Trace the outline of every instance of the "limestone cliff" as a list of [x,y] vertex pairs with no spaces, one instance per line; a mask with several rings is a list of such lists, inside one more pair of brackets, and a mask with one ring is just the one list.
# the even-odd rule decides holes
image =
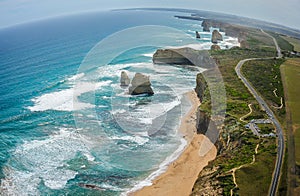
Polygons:
[[214,67],[215,63],[210,57],[209,53],[206,51],[200,51],[192,49],[193,48],[183,47],[185,48],[173,49],[158,49],[153,56],[152,61],[153,59],[153,63],[158,64],[166,64],[187,65],[193,65],[205,68],[209,68]]
[[188,65],[192,65],[193,63],[187,58],[182,54],[185,53],[185,49],[159,49],[154,53],[153,58],[153,63],[158,64],[175,64],[182,65],[184,64]]

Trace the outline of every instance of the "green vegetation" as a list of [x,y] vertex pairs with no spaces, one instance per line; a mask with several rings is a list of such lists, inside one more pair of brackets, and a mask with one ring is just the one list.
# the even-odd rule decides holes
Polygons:
[[282,99],[283,105],[281,108],[281,98],[284,99],[284,94],[280,70],[280,65],[285,61],[281,59],[277,60],[278,59],[271,59],[269,60],[263,60],[249,61],[244,64],[242,68],[242,71],[245,76],[252,84],[260,94],[264,97],[268,104],[277,116],[281,123],[284,124],[285,120],[285,111],[284,102]]
[[282,38],[286,40],[294,46],[294,50],[300,52],[300,40],[298,39],[286,36],[281,36]]
[[247,28],[246,33],[247,31],[247,39],[248,47],[251,49],[267,50],[271,51],[275,53],[276,51],[273,40],[268,36],[265,35],[261,30],[257,29],[252,29]]
[[[242,82],[237,76],[235,69],[238,62],[243,59],[252,58],[275,57],[276,52],[273,40],[259,30],[246,28],[242,30],[245,32],[244,40],[242,48],[237,47],[227,50],[216,50],[210,51],[211,57],[215,60],[222,75],[226,91],[226,101],[227,105],[225,121],[217,144],[219,151],[216,159],[212,162],[200,173],[199,178],[195,184],[192,195],[200,195],[205,183],[209,178],[209,185],[214,194],[218,194],[213,190],[221,191],[223,195],[230,195],[232,190],[234,195],[249,195],[249,190],[253,190],[250,195],[267,195],[272,176],[276,158],[276,138],[259,138],[253,134],[250,130],[245,128],[245,123],[239,120],[241,117],[249,113],[249,109],[248,104],[251,104],[252,111],[251,115],[245,118],[244,121],[249,121],[253,119],[267,118],[265,111],[263,111],[255,99]],[[251,72],[255,78],[257,76],[270,85],[261,87],[267,89],[272,94],[267,94],[267,102],[274,104],[275,107],[280,106],[280,98],[274,97],[273,89],[278,87],[277,95],[283,97],[283,88],[273,80],[276,73],[277,82],[281,80],[279,66],[284,61],[278,60],[272,60],[268,61],[263,61],[263,64],[256,62],[260,67],[256,70],[251,68]],[[202,111],[209,112],[210,106],[210,100],[208,96],[208,88],[204,94],[204,98],[200,107]],[[262,126],[263,132],[268,132],[274,129],[272,125]],[[237,169],[235,174],[237,180],[237,189],[233,181],[232,170]],[[252,163],[256,147],[259,143],[259,150],[254,163]],[[264,75],[264,78],[260,78],[260,75]],[[200,179],[206,179],[205,182]],[[263,68],[270,65],[271,67]]]
[[271,35],[277,40],[277,42],[278,44],[281,49],[281,50],[292,51],[294,50],[294,46],[288,41],[286,39],[282,38],[282,36],[276,33],[270,32],[267,33]]
[[287,134],[288,142],[288,147],[289,157],[287,163],[288,175],[287,173],[288,179],[288,189],[290,194],[300,195],[299,186],[297,189],[297,185],[300,181],[300,175],[291,171],[290,168],[296,168],[297,171],[300,166],[300,105],[299,101],[300,92],[296,85],[300,78],[300,58],[297,59],[290,59],[285,62],[281,68],[282,72],[284,85],[285,89],[286,102],[287,106],[287,117],[288,117],[287,121],[288,135]]
[[270,185],[275,164],[276,150],[275,139],[265,139],[260,142],[260,145],[258,149],[258,153],[255,157],[256,161],[252,164],[247,165],[236,171],[236,181],[238,185],[238,189],[235,191],[239,195],[268,195],[269,185]]
[[268,134],[274,132],[274,128],[275,129],[273,124],[257,124],[257,125],[259,128],[261,132],[259,133],[264,134]]
[[220,182],[221,182],[221,186],[224,187],[223,194],[225,196],[230,196],[230,192],[232,188],[233,189],[235,186],[235,185],[232,179],[232,175],[223,175],[225,176],[221,176],[216,179]]

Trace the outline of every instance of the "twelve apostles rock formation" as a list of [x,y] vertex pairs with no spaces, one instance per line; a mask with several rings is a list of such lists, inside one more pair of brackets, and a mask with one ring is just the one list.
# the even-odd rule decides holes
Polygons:
[[198,39],[202,38],[201,37],[198,31],[196,31],[196,38]]
[[136,73],[134,77],[131,82],[131,86],[129,88],[129,94],[134,95],[144,94],[153,95],[154,93],[152,88],[151,87],[150,77],[142,74],[140,73]]
[[130,79],[125,71],[122,71],[121,74],[120,85],[123,86],[128,86],[130,83]]
[[212,35],[211,42],[217,44],[219,40],[220,41],[223,41],[223,38],[221,34],[218,30],[214,30],[212,33]]

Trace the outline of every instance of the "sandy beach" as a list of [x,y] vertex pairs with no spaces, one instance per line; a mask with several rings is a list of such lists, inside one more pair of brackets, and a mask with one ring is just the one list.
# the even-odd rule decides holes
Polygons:
[[189,195],[196,180],[200,171],[207,165],[209,161],[215,159],[217,151],[214,145],[208,145],[209,146],[213,146],[204,156],[200,156],[199,153],[201,149],[207,147],[207,145],[201,145],[202,143],[211,144],[207,137],[203,135],[196,134],[196,115],[197,109],[200,104],[199,100],[195,92],[192,91],[186,94],[192,104],[190,111],[181,119],[181,124],[179,130],[188,143],[185,149],[182,153],[177,160],[170,164],[166,172],[161,175],[153,181],[151,186],[144,187],[141,189],[129,195],[140,196],[169,196],[182,196]]

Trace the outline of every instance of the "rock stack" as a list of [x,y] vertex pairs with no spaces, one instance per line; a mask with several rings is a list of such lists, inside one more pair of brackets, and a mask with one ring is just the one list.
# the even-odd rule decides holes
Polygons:
[[219,43],[217,42],[219,41],[223,41],[223,36],[222,38],[221,32],[220,34],[218,30],[214,30],[212,33],[212,37],[211,42],[215,44]]
[[200,32],[196,31],[196,38],[199,39],[201,38],[199,33]]
[[129,94],[134,95],[144,94],[153,95],[154,93],[152,88],[151,87],[150,77],[142,74],[140,73],[136,73],[134,77],[131,82],[131,86],[129,88]]
[[121,74],[120,85],[123,86],[129,86],[130,82],[130,78],[129,78],[127,73],[124,71],[122,71]]

